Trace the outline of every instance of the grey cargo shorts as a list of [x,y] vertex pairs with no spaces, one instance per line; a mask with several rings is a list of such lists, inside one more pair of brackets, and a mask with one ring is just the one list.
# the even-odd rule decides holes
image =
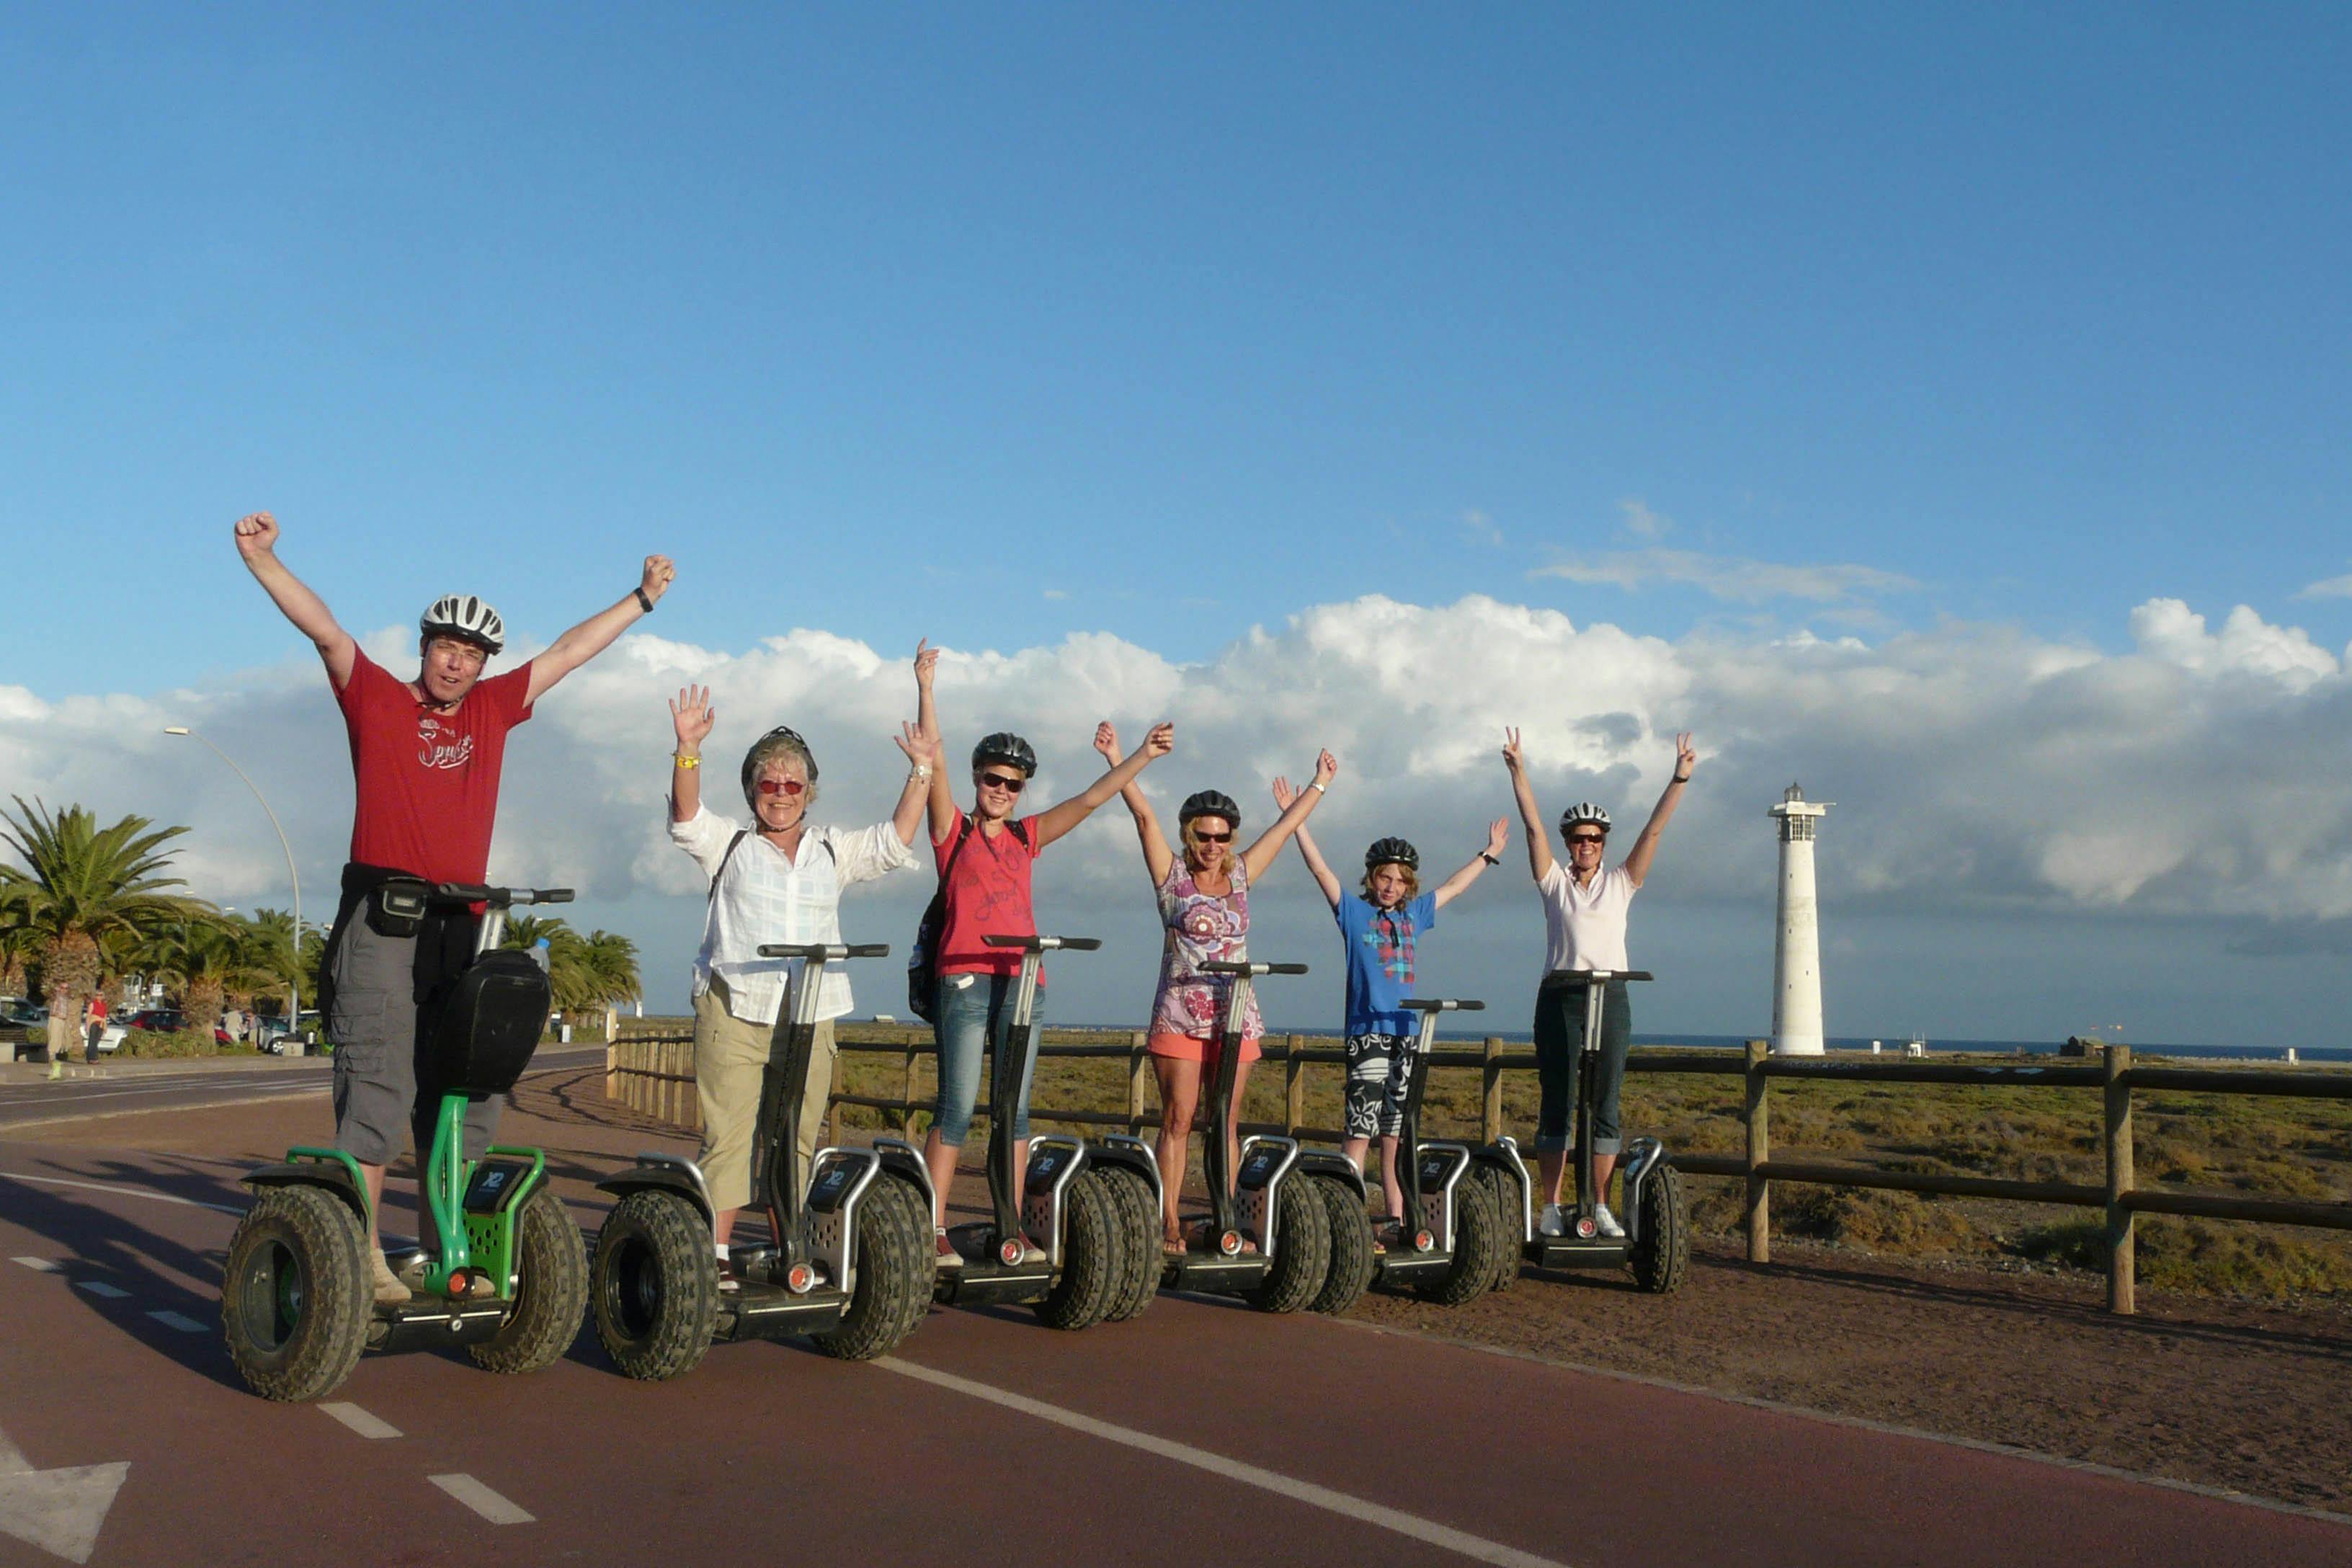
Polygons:
[[[400,1152],[404,1136],[413,1138],[420,1165],[432,1144],[441,1092],[430,1061],[425,1059],[415,987],[415,937],[387,937],[370,926],[365,904],[354,910],[330,961],[334,990],[326,1028],[333,1043],[332,1094],[336,1121],[335,1145],[367,1165],[390,1165]],[[467,1106],[464,1143],[467,1159],[481,1159],[494,1133],[499,1107],[495,1100],[485,1100]]]

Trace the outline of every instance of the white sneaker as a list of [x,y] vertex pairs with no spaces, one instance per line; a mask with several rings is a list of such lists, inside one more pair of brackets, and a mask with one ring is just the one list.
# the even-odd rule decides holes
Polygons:
[[1596,1205],[1595,1218],[1598,1232],[1601,1237],[1613,1239],[1624,1238],[1626,1232],[1612,1214],[1605,1204]]
[[1561,1205],[1548,1202],[1541,1209],[1537,1226],[1538,1233],[1543,1237],[1562,1237],[1568,1234],[1567,1223]]

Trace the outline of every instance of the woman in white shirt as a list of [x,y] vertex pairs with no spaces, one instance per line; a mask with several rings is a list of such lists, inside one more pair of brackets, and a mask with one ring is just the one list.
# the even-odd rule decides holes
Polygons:
[[[916,863],[910,847],[922,819],[937,742],[911,725],[895,742],[910,762],[910,773],[892,819],[854,831],[810,824],[808,816],[818,796],[818,768],[803,738],[787,727],[772,729],[749,750],[740,774],[752,821],[748,827],[709,810],[700,797],[700,748],[716,721],[708,689],[689,686],[671,703],[676,732],[669,816],[671,840],[692,856],[711,885],[704,931],[694,971],[695,1071],[704,1135],[698,1159],[715,1211],[714,1239],[724,1282],[732,1224],[751,1195],[751,1137],[761,1083],[787,985],[798,961],[761,958],[760,944],[839,943],[838,902],[843,889]],[[853,1009],[850,981],[839,968],[828,968],[822,982],[806,1093],[798,1110],[796,1144],[803,1174],[814,1156],[836,1058],[833,1022]],[[919,649],[918,667],[925,673],[937,653]]]
[[[1647,878],[1658,840],[1675,810],[1696,760],[1689,732],[1677,735],[1674,772],[1643,832],[1621,866],[1611,869],[1603,864],[1610,814],[1589,801],[1569,808],[1559,822],[1569,857],[1565,868],[1555,860],[1522,757],[1517,730],[1507,730],[1503,755],[1526,830],[1530,865],[1548,917],[1547,972],[1629,970],[1626,936],[1630,902]],[[1568,984],[1539,988],[1533,1027],[1540,1089],[1537,1147],[1544,1205],[1538,1228],[1547,1236],[1566,1234],[1559,1200],[1567,1164],[1579,1072],[1584,1046],[1588,986]],[[1606,982],[1591,1134],[1594,1154],[1596,1219],[1602,1236],[1622,1237],[1624,1232],[1604,1202],[1622,1146],[1619,1100],[1631,1033],[1630,1006],[1623,981]]]

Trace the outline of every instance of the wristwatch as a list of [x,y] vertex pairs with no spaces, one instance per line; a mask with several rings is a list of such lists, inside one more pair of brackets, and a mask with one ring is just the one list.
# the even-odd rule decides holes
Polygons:
[[650,615],[654,609],[654,603],[647,595],[641,584],[632,590],[645,613]]
[[1481,859],[1491,866],[1499,866],[1500,862],[1499,858],[1494,855],[1482,849],[1479,853]]

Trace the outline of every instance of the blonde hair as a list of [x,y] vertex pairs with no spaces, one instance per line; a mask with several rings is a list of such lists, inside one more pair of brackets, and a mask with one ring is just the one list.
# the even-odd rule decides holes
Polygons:
[[1400,903],[1409,902],[1420,893],[1420,884],[1417,870],[1402,861],[1383,861],[1367,868],[1360,883],[1360,892],[1367,900],[1377,903],[1377,898],[1372,886],[1374,874],[1383,866],[1396,866],[1402,872],[1405,881],[1405,892]]
[[[1203,818],[1196,817],[1181,823],[1180,829],[1180,839],[1190,861],[1204,847],[1197,832],[1197,823]],[[1227,868],[1239,862],[1232,841],[1213,846],[1224,856],[1223,866]],[[1227,820],[1229,828],[1237,833],[1238,825],[1216,814],[1202,814],[1206,816],[1218,816],[1218,820]],[[1213,865],[1202,869],[1214,869]]]

